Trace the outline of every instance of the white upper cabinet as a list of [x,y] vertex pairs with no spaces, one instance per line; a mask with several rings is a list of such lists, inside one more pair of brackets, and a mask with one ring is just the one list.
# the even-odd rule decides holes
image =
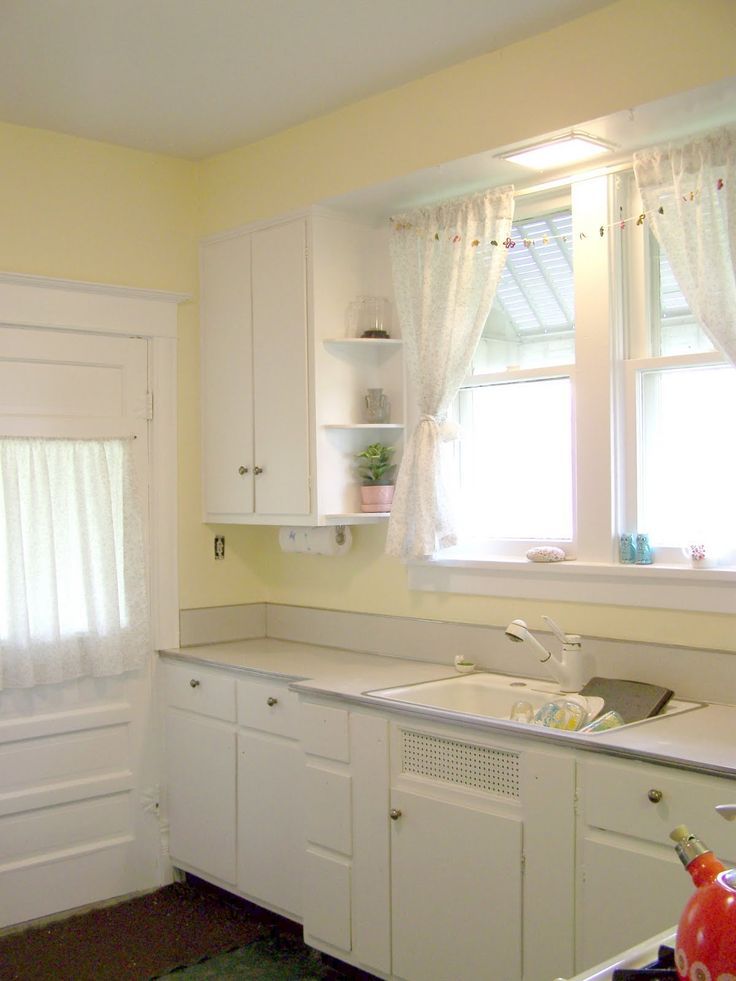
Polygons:
[[[405,417],[402,349],[393,308],[387,228],[362,224],[333,213],[311,211],[302,215],[247,227],[205,240],[201,245],[203,454],[204,518],[205,522],[316,525],[377,520],[359,513],[359,486],[355,469],[355,454],[374,441],[396,446],[398,461]],[[391,313],[390,340],[364,340],[348,335],[348,310],[359,296],[387,296]],[[392,405],[389,421],[370,426],[363,415],[367,389],[381,387]]]
[[225,516],[245,515],[253,512],[253,405],[252,388],[253,366],[250,264],[251,260],[251,236],[237,236],[209,242],[201,248],[201,367],[203,444],[202,449],[203,491],[206,520],[225,520]]
[[253,480],[256,513],[263,517],[286,515],[310,515],[310,451],[309,428],[306,219],[299,219],[256,231],[252,236],[253,398],[254,437]]

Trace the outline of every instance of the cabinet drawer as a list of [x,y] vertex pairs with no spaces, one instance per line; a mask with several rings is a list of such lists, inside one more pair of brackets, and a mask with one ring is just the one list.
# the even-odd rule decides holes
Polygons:
[[346,763],[350,762],[349,716],[346,710],[306,702],[302,706],[302,740],[304,751],[308,754]]
[[193,664],[189,664],[167,662],[165,676],[167,705],[230,722],[235,722],[235,677]]
[[622,763],[608,761],[586,760],[581,766],[581,788],[585,823],[596,828],[642,839],[655,844],[670,845],[669,831],[683,823],[722,858],[736,855],[736,836],[733,825],[723,820],[714,810],[716,804],[736,802],[736,781],[723,777],[713,777],[638,762]]
[[350,775],[307,764],[305,776],[305,827],[307,840],[313,844],[350,856],[352,852],[352,779]]
[[238,679],[237,687],[238,721],[239,725],[295,739],[299,738],[299,705],[298,696],[289,690],[284,682],[262,680]]
[[325,856],[308,848],[305,857],[305,896],[309,898],[304,910],[304,936],[314,938],[335,948],[350,951],[352,946],[351,927],[351,869],[349,861]]

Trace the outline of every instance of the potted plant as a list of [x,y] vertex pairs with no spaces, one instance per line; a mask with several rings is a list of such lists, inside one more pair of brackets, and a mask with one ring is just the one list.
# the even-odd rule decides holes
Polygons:
[[393,480],[397,465],[391,463],[391,458],[396,448],[386,446],[380,443],[372,443],[355,456],[358,462],[357,469],[362,481],[361,492],[361,512],[390,512],[394,489]]

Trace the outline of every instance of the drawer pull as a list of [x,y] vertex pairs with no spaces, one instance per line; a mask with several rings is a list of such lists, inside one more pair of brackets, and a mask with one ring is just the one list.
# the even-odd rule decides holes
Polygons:
[[664,796],[662,790],[652,788],[648,792],[648,797],[649,801],[655,804],[661,802]]
[[192,678],[189,683],[192,688],[197,688],[200,684],[200,680],[196,679],[197,678]]
[[391,819],[395,821],[399,819],[402,815],[402,811],[396,808],[392,808],[389,813]]
[[267,698],[267,706],[272,707],[278,703],[278,699],[275,697],[271,696]]

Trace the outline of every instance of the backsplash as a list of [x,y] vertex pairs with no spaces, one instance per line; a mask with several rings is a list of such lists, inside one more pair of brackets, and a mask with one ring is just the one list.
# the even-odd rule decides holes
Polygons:
[[[488,670],[534,678],[547,678],[542,667],[525,645],[511,644],[501,627],[265,603],[258,603],[180,611],[181,647],[265,637],[382,655],[429,661],[447,665],[448,673],[454,673],[453,658],[459,654]],[[736,704],[736,656],[731,652],[632,642],[584,636],[582,649],[590,659],[590,674],[666,685],[682,698]],[[559,643],[550,632],[533,631],[544,646],[557,651]]]

